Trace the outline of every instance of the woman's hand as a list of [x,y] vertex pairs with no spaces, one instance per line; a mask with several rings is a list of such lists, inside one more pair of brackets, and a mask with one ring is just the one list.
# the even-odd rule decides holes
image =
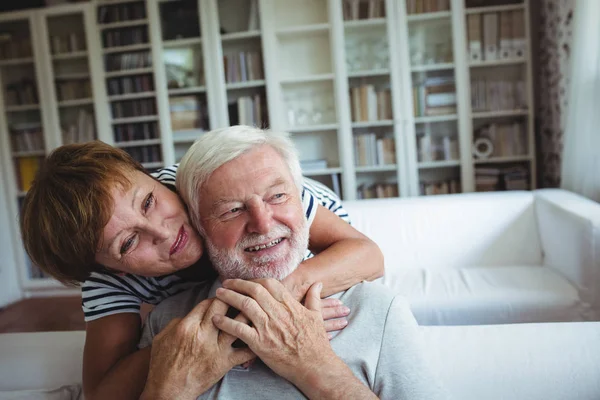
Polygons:
[[[256,356],[248,349],[238,349],[231,347],[236,337],[220,331],[213,325],[212,318],[216,315],[224,316],[228,309],[228,305],[215,298],[202,301],[184,318],[172,320],[162,332],[155,337],[152,344],[150,367],[147,383],[141,398],[154,399],[195,399],[220,380],[234,366],[247,362]],[[243,323],[244,317],[240,314],[239,318],[234,319],[236,323]]]
[[320,295],[321,284],[313,285],[306,296],[306,307],[298,302],[280,282],[272,279],[248,281],[234,279],[223,281],[223,287],[217,290],[217,298],[239,310],[252,322],[252,326],[231,319],[222,315],[213,315],[213,321],[218,328],[243,340],[256,355],[273,371],[299,387],[307,382],[307,378],[324,369],[334,371],[346,367],[331,349],[324,326],[322,315]]
[[[343,329],[347,326],[348,322],[345,317],[349,315],[350,309],[344,305],[339,299],[321,299],[321,305],[322,317],[324,322],[325,330],[328,332],[333,332]],[[288,290],[294,299],[300,302],[302,302],[306,295],[307,291],[311,285],[305,281],[303,284],[297,284],[291,275],[290,275],[281,282]]]

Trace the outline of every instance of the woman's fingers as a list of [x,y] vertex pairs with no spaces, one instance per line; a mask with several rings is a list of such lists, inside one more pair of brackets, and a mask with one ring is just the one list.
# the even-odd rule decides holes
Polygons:
[[[233,344],[238,338],[223,331],[221,331],[219,335],[219,341],[221,345],[229,347],[233,345]],[[249,325],[250,321],[244,314],[240,312],[233,320],[244,324]]]
[[345,317],[349,315],[350,311],[350,309],[343,305],[339,305],[341,306],[326,307],[322,306],[322,312],[323,320],[327,321],[328,320],[332,319]]
[[250,346],[257,338],[257,334],[255,330],[246,324],[235,320],[225,316],[220,315],[216,315],[211,319],[216,327],[230,335],[240,339],[246,343]]
[[348,321],[344,318],[345,319],[333,319],[324,321],[324,326],[326,331],[328,332],[332,332],[340,330],[344,328],[348,325]]
[[219,288],[216,292],[217,299],[222,301],[242,312],[247,318],[255,324],[263,324],[266,318],[265,312],[261,307],[258,302],[251,297],[226,288]]

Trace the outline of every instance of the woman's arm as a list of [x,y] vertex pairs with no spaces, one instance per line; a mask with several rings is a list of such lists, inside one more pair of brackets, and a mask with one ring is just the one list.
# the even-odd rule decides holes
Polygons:
[[325,207],[319,205],[313,222],[310,228],[309,248],[316,256],[301,263],[298,268],[283,281],[285,285],[294,295],[297,299],[301,299],[312,284],[316,282],[323,282],[322,296],[325,297],[346,289],[364,280],[372,280],[382,276],[384,272],[383,255],[378,246],[372,241]]
[[140,336],[140,316],[131,312],[107,316],[87,323],[83,362],[83,386],[85,398],[89,400],[102,399],[138,399],[143,391],[148,372],[150,359],[150,347],[138,351],[137,346]]

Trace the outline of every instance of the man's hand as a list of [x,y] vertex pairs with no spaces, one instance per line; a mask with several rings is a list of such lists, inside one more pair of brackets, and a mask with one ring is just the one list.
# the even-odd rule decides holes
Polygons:
[[[248,361],[256,356],[248,349],[236,349],[231,346],[237,338],[224,332],[220,332],[213,324],[212,319],[215,315],[225,315],[228,309],[228,305],[217,299],[207,299],[198,304],[185,318],[172,320],[161,333],[156,336],[152,345],[150,368],[142,399],[195,399],[216,383],[233,367]],[[245,321],[244,317],[240,314],[235,322]]]
[[[217,289],[217,298],[238,309],[252,322],[252,326],[233,320],[222,315],[213,315],[213,321],[218,328],[243,340],[256,355],[272,370],[295,385],[310,398],[319,397],[326,398],[328,394],[345,392],[349,386],[359,385],[359,391],[373,395],[366,387],[358,382],[346,365],[337,356],[332,350],[323,325],[320,296],[321,284],[315,284],[309,290],[306,297],[306,308],[296,301],[280,282],[271,279],[256,281],[230,280],[223,281],[223,288]],[[336,380],[323,380],[322,376],[340,377]]]

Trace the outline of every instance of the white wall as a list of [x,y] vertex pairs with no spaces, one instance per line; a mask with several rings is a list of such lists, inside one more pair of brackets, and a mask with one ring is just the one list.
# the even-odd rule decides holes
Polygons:
[[12,229],[15,223],[14,219],[15,217],[10,215],[6,197],[7,195],[7,188],[3,173],[0,173],[0,307],[16,301],[22,298],[20,287],[17,274],[16,261],[13,244]]

